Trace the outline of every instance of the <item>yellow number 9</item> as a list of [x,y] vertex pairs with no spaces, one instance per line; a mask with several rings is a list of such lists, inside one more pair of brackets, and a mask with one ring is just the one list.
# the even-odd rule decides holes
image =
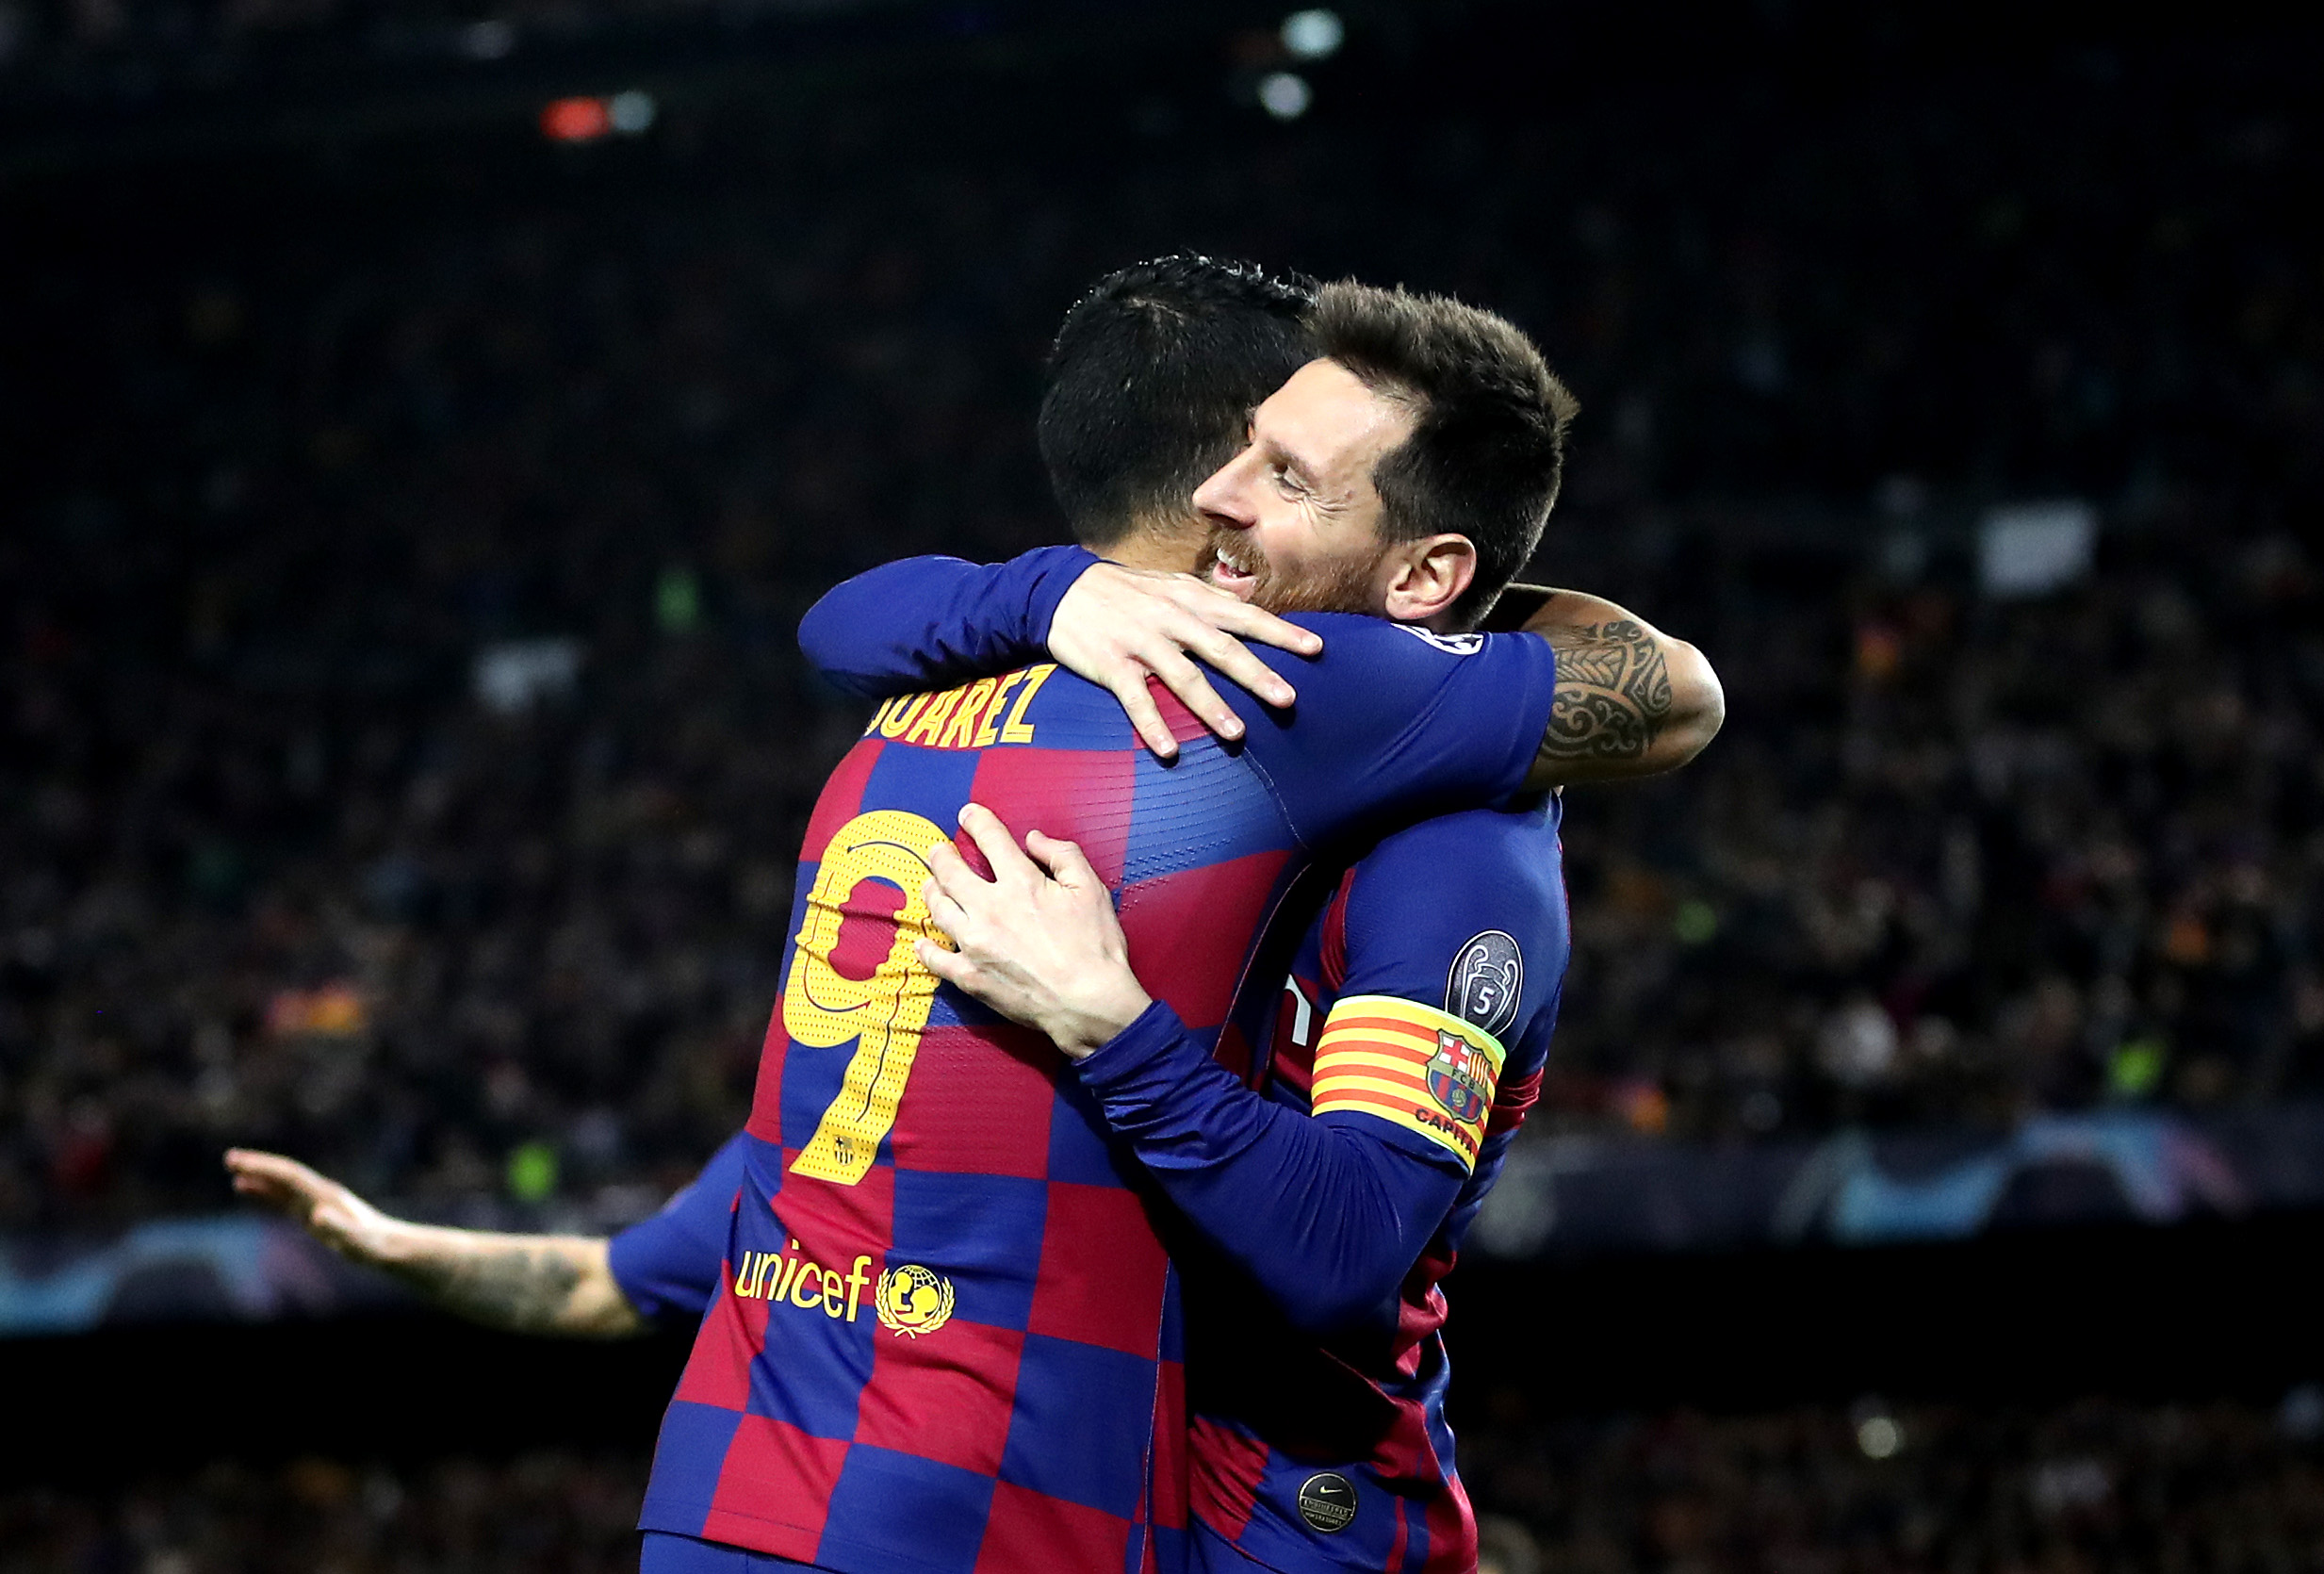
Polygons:
[[[881,809],[857,816],[831,837],[822,855],[783,995],[784,1030],[796,1044],[821,1049],[857,1042],[839,1094],[825,1110],[814,1135],[792,1166],[792,1173],[852,1186],[863,1179],[892,1126],[926,1024],[938,980],[917,959],[913,944],[922,935],[948,943],[932,926],[922,894],[933,847],[951,840],[934,822],[906,812]],[[847,897],[867,878],[891,883],[904,894],[889,952],[869,978],[851,979],[831,967],[830,957],[840,939]]]

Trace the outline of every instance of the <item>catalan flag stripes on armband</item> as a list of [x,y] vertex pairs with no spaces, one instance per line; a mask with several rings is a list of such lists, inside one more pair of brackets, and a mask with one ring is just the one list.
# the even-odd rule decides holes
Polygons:
[[1433,1008],[1394,996],[1358,995],[1342,998],[1331,1011],[1316,1051],[1311,1108],[1318,1116],[1334,1109],[1358,1111],[1396,1123],[1437,1141],[1473,1170],[1506,1056],[1501,1043],[1474,1024]]

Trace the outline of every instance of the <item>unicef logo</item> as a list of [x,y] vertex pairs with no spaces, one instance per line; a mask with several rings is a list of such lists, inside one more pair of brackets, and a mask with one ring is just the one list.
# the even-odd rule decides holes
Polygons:
[[919,1265],[905,1265],[882,1272],[876,1289],[875,1307],[879,1322],[895,1335],[915,1337],[936,1331],[949,1320],[955,1306],[955,1292],[949,1280]]

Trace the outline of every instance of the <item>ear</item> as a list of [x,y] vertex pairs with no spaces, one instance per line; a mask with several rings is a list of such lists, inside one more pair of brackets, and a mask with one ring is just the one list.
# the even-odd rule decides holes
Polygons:
[[1393,621],[1432,625],[1445,616],[1472,584],[1477,569],[1477,551],[1468,537],[1448,533],[1399,545],[1388,554],[1383,598],[1386,616]]

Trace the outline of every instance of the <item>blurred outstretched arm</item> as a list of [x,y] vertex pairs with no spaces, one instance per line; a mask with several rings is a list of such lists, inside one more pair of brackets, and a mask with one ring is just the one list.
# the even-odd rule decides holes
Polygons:
[[609,1263],[609,1242],[603,1238],[505,1234],[418,1224],[386,1216],[346,1187],[285,1156],[237,1148],[224,1157],[236,1189],[291,1218],[336,1254],[392,1274],[441,1307],[474,1321],[516,1333],[587,1338],[618,1338],[646,1333],[649,1325],[622,1292]]

